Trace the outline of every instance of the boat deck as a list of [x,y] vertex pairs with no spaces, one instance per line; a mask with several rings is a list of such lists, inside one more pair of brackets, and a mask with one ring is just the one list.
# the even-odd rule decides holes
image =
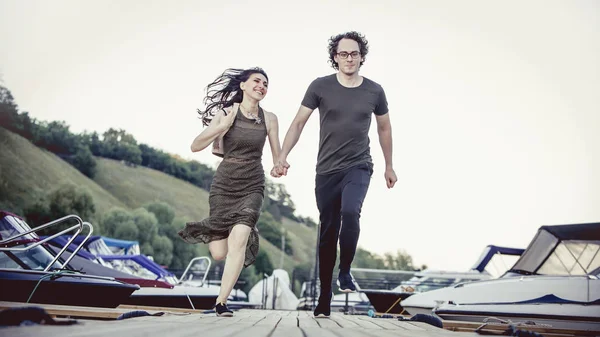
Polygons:
[[[92,308],[0,302],[0,310],[28,306],[43,307],[47,313],[58,320],[73,319],[77,320],[78,324],[61,326],[49,325],[16,326],[0,328],[0,336],[22,337],[29,336],[65,337],[76,336],[144,337],[161,335],[172,336],[196,336],[233,337],[238,336],[277,337],[342,337],[365,336],[379,337],[440,336],[471,337],[481,335],[473,331],[479,326],[468,323],[455,323],[445,322],[444,330],[426,323],[401,321],[396,318],[373,318],[363,315],[345,315],[341,313],[333,313],[330,319],[315,319],[310,311],[292,311],[243,309],[235,312],[234,317],[216,317],[214,313],[205,313],[200,311],[166,308],[136,307],[121,307],[114,309]],[[150,315],[118,320],[119,315],[142,309]],[[573,336],[578,334],[554,331],[538,331],[546,336]],[[505,327],[498,326],[493,329],[496,334],[500,333]]]

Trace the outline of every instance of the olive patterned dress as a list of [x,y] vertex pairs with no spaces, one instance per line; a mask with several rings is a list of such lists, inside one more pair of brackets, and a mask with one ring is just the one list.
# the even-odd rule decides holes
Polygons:
[[223,158],[217,169],[212,182],[209,195],[209,202],[210,210],[209,217],[199,222],[188,222],[184,228],[178,234],[185,241],[189,243],[206,243],[227,238],[234,225],[241,224],[251,227],[251,231],[245,253],[244,268],[255,262],[259,249],[259,237],[256,225],[259,217],[264,198],[265,176],[262,164],[262,155],[267,133],[265,123],[264,111],[259,107],[258,119],[250,119],[244,116],[238,108],[234,122],[223,138]]

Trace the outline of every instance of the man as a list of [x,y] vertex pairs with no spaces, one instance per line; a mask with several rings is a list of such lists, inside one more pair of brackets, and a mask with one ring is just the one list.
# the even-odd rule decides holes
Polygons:
[[306,92],[299,109],[285,137],[279,159],[281,174],[286,175],[289,167],[287,156],[298,141],[303,128],[313,111],[318,108],[320,115],[320,138],[316,170],[316,200],[320,215],[319,271],[321,289],[318,304],[314,313],[315,317],[329,317],[332,292],[332,276],[336,258],[338,238],[340,245],[340,260],[338,282],[341,292],[357,291],[349,270],[355,254],[360,230],[359,221],[362,205],[368,189],[373,169],[368,133],[372,118],[371,113],[375,114],[379,139],[385,160],[385,180],[388,188],[392,188],[397,180],[392,164],[392,136],[386,96],[382,87],[373,81],[358,74],[368,52],[368,42],[359,32],[348,32],[332,37],[329,41],[329,61],[337,73],[318,78],[312,82]]

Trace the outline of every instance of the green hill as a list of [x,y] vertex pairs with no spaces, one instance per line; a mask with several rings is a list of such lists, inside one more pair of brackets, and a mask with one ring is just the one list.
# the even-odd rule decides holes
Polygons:
[[[176,217],[198,220],[208,216],[208,192],[191,184],[168,175],[142,166],[132,167],[118,161],[97,157],[97,173],[94,180],[89,179],[69,164],[50,152],[37,147],[24,138],[0,127],[0,208],[19,213],[34,199],[51,189],[65,183],[71,183],[87,188],[94,200],[97,217],[113,207],[119,207],[130,210],[137,208],[149,202],[160,201],[167,203],[176,211]],[[284,217],[283,225],[290,237],[290,243],[294,252],[293,256],[285,255],[283,267],[290,272],[298,264],[313,261],[316,238],[314,230]],[[282,250],[265,240],[261,240],[260,244],[268,254],[274,266],[279,267]],[[208,254],[206,245],[201,245],[203,254]]]
[[0,128],[0,208],[19,213],[31,202],[39,196],[42,196],[50,190],[65,183],[72,183],[78,186],[85,186],[93,197],[98,215],[113,207],[127,207],[117,198],[73,167],[52,153],[37,147],[26,139],[1,127]]

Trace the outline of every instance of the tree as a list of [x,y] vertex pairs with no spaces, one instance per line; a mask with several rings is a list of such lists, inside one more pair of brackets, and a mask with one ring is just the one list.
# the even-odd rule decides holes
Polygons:
[[256,258],[254,265],[256,269],[257,274],[262,277],[263,274],[271,275],[273,271],[274,270],[273,265],[268,255],[263,249],[259,249],[259,252]]
[[[92,196],[86,189],[70,184],[65,184],[40,197],[24,210],[26,219],[31,223],[37,226],[72,214],[79,216],[84,221],[93,223],[93,217],[95,213],[95,207]],[[44,235],[53,234],[74,225],[75,221],[70,221],[59,225],[50,227],[41,231],[37,234]]]
[[261,236],[266,240],[273,244],[277,247],[281,247],[281,242],[282,234],[285,238],[284,252],[289,255],[293,254],[293,250],[290,243],[291,239],[287,233],[282,231],[282,225],[276,221],[270,213],[266,212],[262,212],[257,222],[257,227]]
[[74,156],[69,159],[69,162],[82,173],[88,177],[92,179],[95,175],[97,170],[97,165],[96,160],[87,146],[79,146]]
[[125,224],[133,221],[131,214],[127,210],[120,208],[113,208],[106,212],[103,216],[100,222],[106,236],[112,237],[116,237],[117,229],[121,226]]
[[257,271],[254,264],[247,267],[248,268],[243,268],[240,274],[239,281],[243,281],[243,285],[239,288],[247,294],[252,288],[262,277]]
[[138,234],[136,238],[142,246],[146,243],[151,243],[153,239],[158,233],[158,222],[154,214],[150,212],[144,208],[139,208],[134,210],[132,214],[132,219],[138,230]]
[[5,87],[0,85],[0,126],[4,127],[12,131],[16,131],[15,125],[16,117],[18,114],[18,107],[15,102],[11,92]]
[[152,244],[154,252],[153,257],[155,262],[162,265],[169,266],[171,263],[173,256],[173,243],[169,238],[158,235],[154,237]]
[[368,251],[359,247],[356,249],[355,257],[353,262],[353,266],[360,268],[381,269],[385,269],[386,267],[385,263],[382,257]]
[[133,136],[124,130],[118,130],[111,128],[103,134],[103,156],[105,157],[123,161],[129,165],[135,166],[142,163],[142,153],[140,149],[137,145],[137,142]]
[[270,199],[269,209],[273,209],[273,203],[278,209],[278,214],[289,218],[293,220],[297,220],[293,213],[295,212],[295,206],[291,198],[291,196],[287,191],[284,185],[279,183],[274,183],[267,179],[265,189],[265,196]]
[[35,130],[35,120],[30,119],[28,112],[19,113],[18,106],[15,102],[11,92],[6,88],[0,84],[0,126],[1,126],[22,136],[32,141]]
[[91,152],[94,156],[99,156],[104,157],[106,152],[104,143],[101,141],[99,136],[97,132],[87,133],[89,132],[84,132],[79,135],[79,141],[82,146],[88,147]]
[[412,257],[403,250],[398,250],[395,255],[389,252],[384,254],[385,265],[387,269],[398,270],[411,270],[415,269],[413,264]]
[[115,228],[114,237],[119,239],[131,241],[138,241],[138,237],[140,233],[135,223],[131,220],[120,224]]
[[148,203],[143,207],[149,211],[149,212],[153,213],[157,220],[159,224],[171,224],[175,216],[175,213],[172,207],[168,204],[164,202],[157,201],[157,202]]
[[18,110],[18,105],[14,102],[14,98],[11,93],[10,90],[5,87],[1,85],[0,86],[0,104],[5,104],[11,107],[15,109],[13,110]]
[[305,224],[307,227],[311,228],[315,228],[317,227],[317,223],[311,218],[307,216],[307,217],[297,216],[298,222]]
[[54,121],[50,122],[43,122],[39,125],[34,142],[36,145],[46,149],[56,154],[64,155],[75,154],[79,146],[79,138],[69,131],[69,126],[63,121]]
[[169,238],[173,245],[173,257],[170,266],[173,269],[182,269],[186,267],[191,259],[197,256],[198,245],[192,245],[184,241],[179,237],[178,233],[185,225],[187,219],[179,218],[175,218],[171,224],[165,225],[161,225],[159,235],[161,235]]

